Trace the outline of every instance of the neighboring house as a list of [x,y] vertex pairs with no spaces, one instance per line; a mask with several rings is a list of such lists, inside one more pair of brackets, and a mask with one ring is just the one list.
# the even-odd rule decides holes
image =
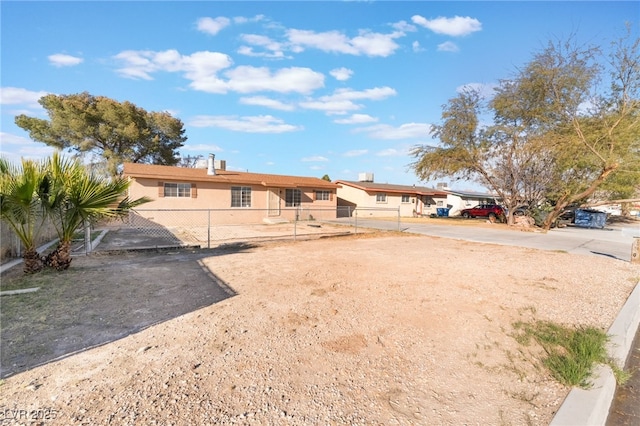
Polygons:
[[455,216],[459,215],[461,210],[473,207],[480,204],[497,204],[497,200],[495,195],[487,193],[453,190],[441,184],[438,184],[438,189],[443,191],[447,194],[446,201],[446,206],[449,210],[449,216]]
[[131,182],[128,195],[132,199],[146,196],[154,200],[139,207],[137,211],[165,209],[188,210],[227,209],[223,212],[217,212],[215,223],[240,223],[275,222],[295,219],[299,214],[305,219],[327,219],[336,217],[337,198],[336,193],[338,185],[318,178],[242,172],[226,171],[226,162],[215,162],[221,168],[215,170],[213,156],[210,156],[206,168],[188,168],[130,163],[125,163],[123,173]]
[[338,180],[334,182],[341,186],[337,189],[339,216],[353,215],[353,211],[357,208],[359,209],[358,215],[375,217],[392,216],[397,214],[391,209],[400,210],[400,217],[407,217],[436,214],[438,206],[444,206],[447,196],[446,192],[426,187],[375,183],[373,179],[373,174],[365,173],[359,175],[359,181]]

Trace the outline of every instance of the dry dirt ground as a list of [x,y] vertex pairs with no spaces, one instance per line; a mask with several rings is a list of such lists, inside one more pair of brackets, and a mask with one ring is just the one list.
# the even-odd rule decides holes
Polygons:
[[[540,365],[541,352],[534,346],[520,346],[513,337],[515,321],[548,320],[571,325],[593,325],[607,329],[640,276],[640,267],[613,259],[424,237],[379,234],[245,245],[239,244],[206,251],[184,250],[76,257],[63,288],[51,288],[45,279],[36,293],[2,297],[3,367],[8,375],[0,385],[0,424],[29,424],[30,417],[40,417],[42,424],[133,425],[280,424],[489,425],[548,424],[570,389],[556,383]],[[54,357],[73,348],[74,324],[86,330],[74,339],[78,350],[91,327],[102,334],[85,346],[98,345],[30,369],[33,356]],[[16,331],[5,339],[7,321],[28,323],[21,336]],[[37,293],[56,306],[30,305]],[[41,337],[50,344],[37,348]],[[13,345],[11,360],[4,353]],[[151,312],[165,305],[161,313]]]

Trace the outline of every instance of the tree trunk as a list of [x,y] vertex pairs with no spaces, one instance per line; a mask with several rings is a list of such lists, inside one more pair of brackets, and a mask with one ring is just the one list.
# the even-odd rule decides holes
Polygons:
[[44,266],[42,259],[36,249],[28,249],[24,252],[23,256],[24,266],[23,271],[27,274],[32,274],[38,272],[42,270]]
[[51,267],[58,271],[62,271],[68,269],[71,263],[71,242],[60,242],[56,248],[46,258],[46,262],[47,266]]

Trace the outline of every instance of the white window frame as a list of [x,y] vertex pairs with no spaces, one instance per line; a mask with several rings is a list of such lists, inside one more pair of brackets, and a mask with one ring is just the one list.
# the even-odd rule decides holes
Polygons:
[[376,203],[387,203],[387,194],[385,193],[377,193],[376,196]]
[[316,201],[330,201],[331,199],[331,191],[327,190],[316,190],[315,193],[315,197]]
[[231,208],[251,208],[251,187],[245,186],[231,186]]
[[411,196],[407,194],[402,194],[401,197],[401,203],[411,203]]
[[164,197],[179,198],[191,198],[191,190],[192,186],[191,183],[174,183],[168,182],[164,184],[163,193]]

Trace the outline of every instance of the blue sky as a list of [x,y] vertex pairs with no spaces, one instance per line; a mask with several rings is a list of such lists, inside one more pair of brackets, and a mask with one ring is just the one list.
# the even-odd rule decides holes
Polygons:
[[[321,177],[327,173],[332,180],[357,180],[359,172],[373,172],[377,183],[432,185],[436,182],[420,182],[408,166],[414,160],[407,152],[414,145],[437,142],[428,135],[431,124],[439,123],[443,105],[467,84],[489,90],[525,63],[550,40],[565,39],[573,34],[579,42],[603,45],[623,35],[625,22],[640,23],[640,3],[636,1],[608,2],[538,2],[322,1],[74,2],[1,1],[1,154],[10,159],[46,157],[52,151],[46,145],[29,140],[28,134],[13,123],[16,114],[47,117],[36,101],[43,95],[87,92],[133,103],[149,111],[168,111],[183,121],[188,139],[180,153],[187,157],[214,153],[217,159],[226,160],[228,170]],[[459,189],[474,188],[473,184],[459,182],[452,185]]]

